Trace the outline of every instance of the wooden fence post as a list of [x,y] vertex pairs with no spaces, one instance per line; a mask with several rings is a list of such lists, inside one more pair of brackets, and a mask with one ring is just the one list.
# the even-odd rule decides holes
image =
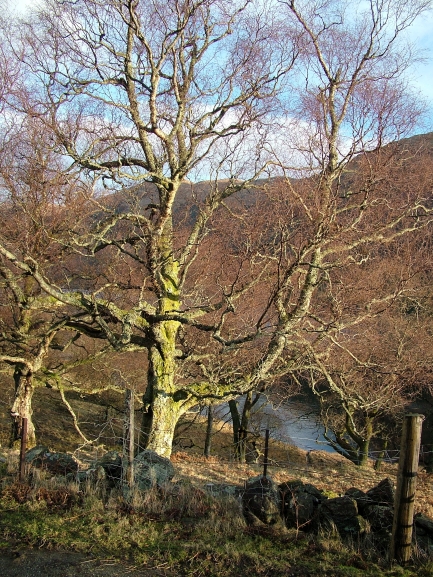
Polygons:
[[123,483],[132,489],[134,482],[134,463],[133,465],[135,454],[135,416],[134,389],[127,388],[125,392],[125,405],[124,420],[123,443],[123,469],[122,473],[123,479]]
[[269,441],[270,430],[267,427],[265,434],[265,443],[264,460],[264,464],[263,477],[267,477],[268,461]]
[[424,419],[423,415],[410,413],[405,416],[403,426],[398,472],[393,526],[389,557],[391,563],[395,558],[399,564],[404,565],[409,561],[411,554],[415,497],[419,457],[422,423]]

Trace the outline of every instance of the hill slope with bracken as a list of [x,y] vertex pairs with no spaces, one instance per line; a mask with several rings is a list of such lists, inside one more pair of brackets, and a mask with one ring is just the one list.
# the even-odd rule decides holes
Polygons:
[[[433,133],[413,137],[385,147],[378,153],[374,151],[353,160],[340,182],[338,191],[342,208],[351,200],[354,190],[360,190],[365,182],[378,187],[384,187],[387,201],[395,204],[413,194],[413,190],[423,190],[427,202],[431,202],[432,195],[429,186],[432,161]],[[251,221],[247,230],[249,242],[262,226],[268,226],[273,219],[277,220],[282,213],[277,211],[286,210],[290,216],[287,229],[289,235],[293,228],[294,240],[300,247],[309,237],[302,237],[303,229],[308,229],[306,217],[299,206],[295,207],[288,202],[282,202],[280,189],[284,182],[281,178],[269,180],[259,180],[254,186],[236,193],[231,201],[231,213],[239,213],[239,219],[233,222]],[[198,260],[192,267],[192,283],[206,291],[212,292],[217,287],[211,275],[218,279],[223,266],[227,266],[227,261],[220,252],[227,249],[234,261],[237,257],[236,251],[244,249],[245,239],[237,233],[237,226],[227,228],[224,215],[216,219],[204,255],[205,261]],[[178,228],[179,242],[184,240],[185,235],[199,214],[206,196],[213,185],[212,183],[183,183],[175,204],[176,220],[179,224]],[[142,211],[157,201],[153,190],[137,187],[100,199],[100,204],[119,214],[126,211]],[[89,268],[82,274],[71,275],[67,280],[70,289],[84,287],[87,291],[100,290],[102,280],[108,286],[111,262],[100,257],[98,252],[93,268]],[[5,383],[7,394],[3,397],[1,414],[3,444],[8,435],[9,409],[13,395],[13,383],[10,371]],[[385,267],[395,260],[396,252],[375,249],[376,274],[380,278]],[[431,273],[431,262],[424,260],[423,287],[428,286]],[[421,231],[413,247],[409,246],[404,258],[412,251],[414,261],[417,254],[411,248],[427,244]],[[271,230],[256,242],[258,252],[269,239],[274,238]],[[361,291],[354,285],[352,292],[355,300],[348,301],[348,307],[362,306],[356,300]],[[77,383],[91,382],[97,376],[90,371],[78,379]],[[309,194],[308,180],[299,181],[291,180],[292,186],[301,185],[301,190]],[[146,360],[143,356],[140,362],[142,378],[141,388],[145,384]],[[76,261],[69,263],[71,270],[87,261],[78,255]],[[360,281],[367,276],[373,278],[371,269],[360,269]],[[105,287],[106,294],[118,298],[118,292]],[[59,270],[59,278],[65,279],[66,267]],[[91,215],[93,219],[102,214],[96,208]],[[129,290],[127,283],[125,287],[135,299],[133,287]],[[38,386],[43,385],[45,379],[42,374]],[[54,359],[50,366],[54,366],[58,359]],[[210,270],[203,275],[206,266]],[[424,374],[427,386],[428,374]],[[249,311],[255,307],[248,304]],[[227,183],[217,183],[218,187]],[[359,256],[365,256],[360,250]],[[426,301],[423,295],[425,309]]]

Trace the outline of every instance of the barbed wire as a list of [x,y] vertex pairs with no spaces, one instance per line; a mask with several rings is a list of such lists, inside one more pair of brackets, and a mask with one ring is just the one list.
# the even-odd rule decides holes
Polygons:
[[[330,449],[326,442],[318,442],[317,438],[290,436],[285,436],[280,433],[276,437],[271,437],[268,462],[269,467],[277,469],[284,469],[302,476],[313,476],[324,472],[318,469],[319,462],[314,463],[315,457],[320,460],[320,445],[327,446],[329,450],[323,451],[331,455],[339,454],[334,450]],[[91,445],[85,443],[79,446],[74,453],[84,467],[100,457],[110,449],[117,448],[123,453],[125,452],[124,439],[124,432],[125,420],[119,416],[107,419],[104,423],[98,422],[81,422],[80,427],[88,426],[99,429],[98,434]],[[229,464],[238,465],[240,454],[247,464],[263,466],[264,454],[264,438],[255,436],[238,443],[231,442],[224,447],[229,457],[223,459]],[[369,459],[387,464],[394,464],[398,462],[400,454],[400,449],[370,450],[367,454],[357,451],[358,459],[365,455]],[[353,481],[357,479],[356,471],[350,474],[347,470],[343,471],[346,461],[342,460],[333,464],[331,469],[328,465],[327,475]],[[145,449],[141,426],[137,425],[134,429],[134,454],[136,455]],[[186,437],[178,440],[174,448],[181,452],[198,446],[193,439]],[[427,462],[433,454],[433,445],[422,445],[420,451],[420,462]],[[307,450],[298,448],[296,442],[301,440],[310,443],[318,447]],[[305,451],[305,467],[301,464],[302,454],[297,451]],[[275,455],[276,451],[280,455],[277,459]],[[294,450],[297,454],[293,455]]]

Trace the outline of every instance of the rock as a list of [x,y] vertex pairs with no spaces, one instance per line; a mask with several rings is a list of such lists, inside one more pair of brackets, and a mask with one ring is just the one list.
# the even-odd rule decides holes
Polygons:
[[377,551],[380,555],[384,557],[388,555],[390,546],[391,538],[391,531],[383,531],[375,532],[371,533],[371,539],[372,545]]
[[145,450],[136,456],[133,462],[134,472],[134,483],[137,488],[141,490],[148,490],[154,486],[162,486],[170,481],[175,476],[175,470],[170,460],[160,456],[152,450]]
[[318,506],[320,502],[326,498],[321,492],[312,485],[307,483],[305,484],[299,481],[280,484],[279,488],[281,496],[283,516],[287,527],[305,530],[312,528],[312,522],[316,519]]
[[100,466],[93,465],[88,469],[84,471],[79,471],[77,474],[77,482],[82,483],[88,481],[94,485],[103,483],[107,481],[107,475],[104,468]]
[[49,455],[49,451],[48,447],[42,445],[38,445],[26,452],[25,457],[25,462],[30,463],[36,467],[40,467],[45,458],[45,455]]
[[421,513],[417,513],[414,518],[414,522],[417,532],[417,534],[420,528],[425,531],[426,534],[433,538],[433,519],[429,518],[428,516],[424,515]]
[[240,487],[235,485],[223,484],[207,483],[204,488],[206,492],[215,497],[231,497],[238,498],[243,495],[244,489]]
[[326,500],[322,505],[322,510],[326,510],[327,514],[328,512],[336,522],[341,519],[345,519],[349,517],[355,516],[358,514],[358,510],[357,505],[355,500],[348,496],[344,496]]
[[370,500],[379,505],[393,507],[394,505],[395,491],[393,482],[389,478],[385,478],[375,487],[367,491],[366,495]]
[[119,454],[115,451],[110,451],[105,454],[93,464],[91,465],[90,469],[94,471],[93,476],[98,481],[102,480],[103,476],[98,469],[102,468],[105,473],[105,478],[109,487],[113,488],[120,485],[122,474],[122,460]]
[[368,520],[371,526],[372,531],[377,532],[382,531],[391,532],[392,530],[394,513],[390,507],[379,505],[374,504],[367,505],[363,516]]
[[367,494],[360,489],[353,487],[346,491],[345,495],[355,500],[357,504],[359,513],[364,516],[366,506],[371,503],[370,498],[366,495]]
[[267,525],[274,525],[281,522],[281,508],[280,493],[275,482],[268,477],[259,476],[248,479],[242,497],[243,512],[248,524],[253,524],[258,520]]
[[47,469],[51,473],[55,475],[76,475],[78,471],[78,462],[70,455],[66,453],[47,453],[43,462],[43,467]]
[[355,516],[347,519],[343,527],[337,527],[339,531],[342,536],[347,536],[352,535],[354,536],[359,535],[370,532],[370,525],[364,517],[360,515]]
[[28,451],[25,456],[25,461],[37,468],[41,468],[45,469],[54,475],[76,475],[78,471],[78,463],[72,456],[66,453],[50,453],[47,447],[43,446],[37,446]]
[[368,529],[368,524],[358,513],[358,508],[355,500],[348,496],[344,496],[326,500],[321,504],[319,510],[321,528],[331,526],[334,524],[342,537],[363,533]]
[[433,556],[433,519],[421,513],[417,513],[414,518],[414,529],[412,541],[416,546],[419,549],[431,559]]

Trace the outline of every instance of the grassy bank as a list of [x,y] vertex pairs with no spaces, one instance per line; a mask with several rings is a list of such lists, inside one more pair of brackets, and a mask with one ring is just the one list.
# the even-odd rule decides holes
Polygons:
[[11,475],[3,476],[0,503],[0,552],[27,546],[65,549],[89,554],[94,557],[124,561],[136,567],[155,568],[168,576],[184,576],[231,577],[236,575],[284,577],[293,576],[303,577],[323,575],[341,577],[368,575],[381,576],[433,576],[433,566],[415,552],[413,564],[406,568],[387,566],[383,552],[373,545],[368,535],[358,542],[342,542],[338,535],[308,535],[281,527],[248,527],[243,518],[239,503],[235,499],[211,497],[203,490],[186,481],[179,481],[159,490],[155,489],[145,494],[136,494],[127,504],[118,490],[108,492],[101,488],[67,483],[59,478],[46,479],[40,474],[33,476],[32,483],[17,483]]
[[[58,477],[49,479],[36,470],[23,484],[17,482],[17,453],[3,451],[8,457],[8,464],[0,467],[0,554],[28,547],[74,551],[87,554],[94,558],[119,560],[135,567],[147,569],[155,575],[205,577],[247,577],[380,576],[433,576],[433,564],[415,548],[412,565],[405,568],[388,566],[385,551],[380,549],[368,534],[357,542],[343,542],[338,535],[311,535],[281,527],[247,526],[236,499],[216,499],[205,493],[204,488],[208,482],[242,485],[247,478],[259,474],[263,468],[257,464],[239,465],[231,460],[232,431],[227,425],[216,424],[213,442],[214,458],[203,458],[204,428],[201,418],[191,417],[191,422],[183,422],[178,432],[179,445],[172,459],[176,472],[174,482],[164,489],[134,496],[127,504],[118,490],[108,492],[101,487],[81,486]],[[366,491],[387,476],[395,481],[396,465],[385,464],[379,473],[370,465],[362,470],[338,455],[316,451],[307,455],[304,451],[271,439],[269,473],[278,482],[296,479],[311,483],[331,496],[341,495],[353,485]],[[86,451],[77,450],[79,444],[66,412],[59,424],[65,427],[63,432],[49,427],[58,403],[57,397],[49,390],[38,414],[39,440],[54,450],[69,450],[79,457]],[[420,471],[415,509],[433,517],[432,476]],[[98,404],[79,399],[80,417],[89,425],[98,421]],[[108,433],[103,447],[95,448],[93,457],[110,448],[120,448],[111,445]],[[117,437],[117,429],[106,427],[110,431]],[[59,446],[55,438],[63,439]]]

